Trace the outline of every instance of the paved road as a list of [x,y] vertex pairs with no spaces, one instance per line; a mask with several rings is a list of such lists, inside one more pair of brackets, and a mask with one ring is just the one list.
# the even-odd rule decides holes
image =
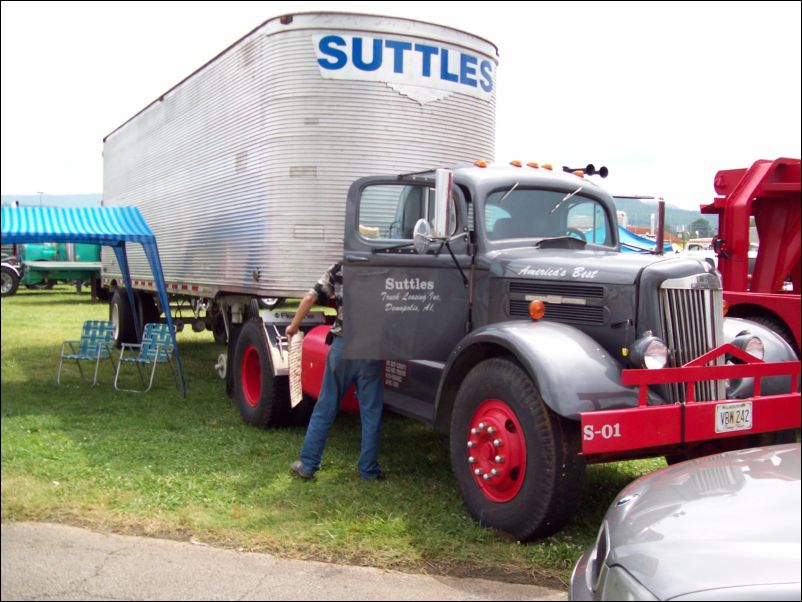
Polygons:
[[567,600],[565,592],[538,587],[482,580],[405,574],[370,568],[345,566],[308,561],[282,560],[268,554],[246,553],[169,540],[96,533],[76,527],[41,523],[9,523],[1,526],[2,563],[1,600],[511,600]]

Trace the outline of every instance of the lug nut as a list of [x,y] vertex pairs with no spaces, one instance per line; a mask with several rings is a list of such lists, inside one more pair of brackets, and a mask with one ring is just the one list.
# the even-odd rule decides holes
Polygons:
[[482,478],[486,481],[488,481],[492,478],[491,475],[486,473],[487,474],[484,474]]
[[492,476],[496,476],[499,475],[499,470],[495,468],[493,468],[490,472]]
[[479,431],[476,427],[472,428],[470,432],[471,432],[472,435],[478,435],[479,433]]
[[476,476],[480,476],[482,475],[482,471],[480,468],[476,468],[474,471],[474,473]]
[[504,461],[504,457],[500,455],[496,455],[493,460],[497,463],[503,463]]
[[467,443],[467,447],[470,449],[474,447],[475,447],[476,443],[473,441],[468,441]]
[[476,458],[472,456],[469,456],[468,458],[468,462],[471,464],[476,463]]
[[483,430],[488,427],[487,426],[484,422],[480,422],[478,425],[478,428],[481,430]]
[[487,433],[491,435],[492,435],[498,430],[494,427],[491,426],[487,428]]
[[503,443],[504,442],[500,439],[494,439],[493,441],[493,445],[496,447],[501,447]]

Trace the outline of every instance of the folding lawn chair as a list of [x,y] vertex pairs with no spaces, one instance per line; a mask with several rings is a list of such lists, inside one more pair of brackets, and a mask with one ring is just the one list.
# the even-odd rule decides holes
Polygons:
[[[123,343],[121,350],[114,381],[115,388],[122,391],[137,392],[146,392],[151,389],[154,379],[157,365],[167,363],[178,387],[177,375],[172,366],[172,358],[174,354],[174,347],[168,325],[164,323],[149,323],[145,325],[141,344],[135,344]],[[118,386],[118,381],[121,370],[122,364],[135,364],[139,372],[140,379],[144,387],[145,381],[141,366],[152,365],[149,383],[145,389],[123,389]],[[139,354],[125,357],[125,349],[137,349]]]
[[75,360],[82,378],[84,377],[80,361],[95,361],[95,366],[93,386],[97,384],[98,369],[101,360],[108,359],[112,365],[112,371],[116,373],[114,360],[112,352],[115,341],[115,326],[113,322],[107,321],[88,320],[84,323],[80,341],[64,341],[62,345],[57,375],[57,384],[60,384],[60,376],[64,360]]

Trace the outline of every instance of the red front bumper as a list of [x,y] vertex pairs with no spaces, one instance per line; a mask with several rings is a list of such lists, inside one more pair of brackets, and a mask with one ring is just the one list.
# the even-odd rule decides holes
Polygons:
[[[639,386],[639,406],[632,408],[581,413],[582,448],[585,455],[613,454],[651,448],[662,448],[681,444],[751,434],[799,428],[802,401],[798,388],[800,361],[765,363],[730,344],[726,344],[679,368],[668,368],[659,370],[635,369],[622,371],[622,383],[627,386]],[[754,395],[747,399],[731,399],[711,401],[694,401],[694,383],[701,381],[755,378]],[[686,385],[686,402],[667,405],[647,406],[648,385],[682,383]],[[788,376],[790,380],[790,392],[777,395],[761,395],[761,378],[773,376]],[[730,411],[748,412],[748,426],[730,430],[722,427],[722,421]],[[726,353],[742,360],[743,364],[717,366],[706,365]]]

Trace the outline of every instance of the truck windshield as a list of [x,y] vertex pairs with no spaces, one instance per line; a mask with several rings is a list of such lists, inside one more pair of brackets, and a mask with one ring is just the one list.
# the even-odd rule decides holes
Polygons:
[[603,206],[599,201],[579,193],[573,195],[566,199],[566,191],[519,188],[513,191],[501,190],[491,193],[486,200],[484,213],[485,229],[488,239],[493,242],[523,238],[540,239],[570,236],[591,244],[612,245],[611,226]]

